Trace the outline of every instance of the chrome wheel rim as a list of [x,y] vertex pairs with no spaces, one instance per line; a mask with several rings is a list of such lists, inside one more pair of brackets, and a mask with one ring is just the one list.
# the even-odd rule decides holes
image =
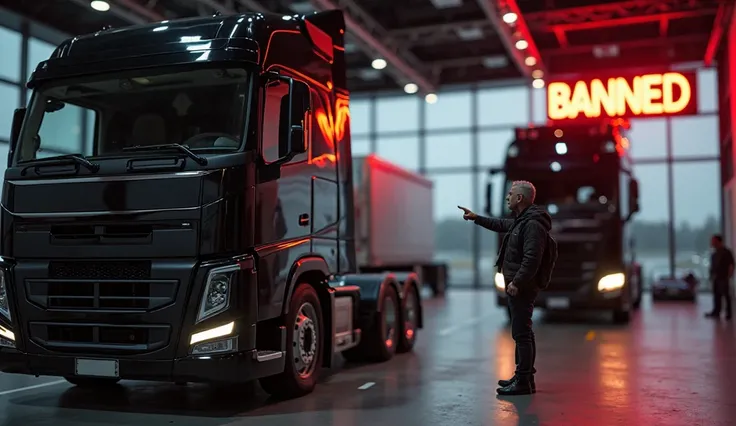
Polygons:
[[311,303],[305,303],[300,306],[294,323],[293,344],[293,359],[295,371],[302,377],[307,377],[311,375],[315,369],[317,356],[319,331],[317,328],[317,317],[316,310]]
[[396,306],[393,299],[389,297],[384,300],[383,313],[384,318],[383,333],[385,345],[390,349],[394,347],[396,342],[396,333],[397,323]]

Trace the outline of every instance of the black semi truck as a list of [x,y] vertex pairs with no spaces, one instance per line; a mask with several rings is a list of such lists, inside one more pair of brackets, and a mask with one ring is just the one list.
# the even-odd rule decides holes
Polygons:
[[[509,144],[503,168],[490,170],[490,175],[502,177],[504,199],[514,180],[529,180],[537,187],[536,204],[546,207],[553,220],[552,234],[558,244],[558,259],[548,288],[539,295],[536,306],[549,309],[576,310],[588,309],[609,310],[615,322],[628,322],[632,310],[638,308],[642,297],[641,269],[636,261],[634,237],[631,233],[631,217],[639,211],[638,196],[638,183],[633,175],[627,151],[629,142],[625,135],[627,124],[620,121],[594,125],[552,126],[515,129],[515,139]],[[493,209],[493,177],[486,188],[486,213],[510,217],[505,201],[499,200],[502,209],[499,213]],[[498,271],[494,277],[498,305],[503,306],[507,304],[504,278]],[[499,236],[498,247],[503,239]]]
[[[28,108],[16,110],[2,200],[2,273],[0,277],[0,370],[7,373],[60,376],[77,385],[104,386],[124,379],[232,384],[258,379],[265,391],[280,397],[299,396],[314,389],[320,367],[330,367],[337,351],[350,360],[388,360],[397,352],[411,351],[423,319],[419,286],[415,273],[358,274],[356,265],[349,106],[344,55],[344,17],[339,10],[304,16],[255,14],[193,18],[104,31],[71,39],[60,45],[49,59],[39,64],[29,81],[33,94]],[[88,116],[83,152],[62,154],[54,150],[63,111],[81,110]]]

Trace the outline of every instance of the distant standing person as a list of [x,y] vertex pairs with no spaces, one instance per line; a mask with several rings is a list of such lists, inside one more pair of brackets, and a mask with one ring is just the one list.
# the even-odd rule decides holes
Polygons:
[[732,306],[730,282],[734,272],[734,258],[730,249],[725,246],[721,235],[713,235],[711,239],[711,246],[713,250],[710,263],[710,277],[713,287],[713,310],[705,317],[716,318],[720,317],[722,300],[725,299],[726,307],[725,311],[726,319],[732,319]]
[[546,210],[534,204],[536,193],[534,185],[526,181],[517,181],[512,183],[506,198],[507,206],[515,214],[515,219],[492,218],[480,216],[466,208],[458,206],[464,213],[463,218],[492,231],[506,233],[497,257],[496,266],[501,266],[501,272],[505,280],[511,320],[511,332],[516,344],[515,356],[516,360],[516,368],[514,376],[507,380],[499,380],[498,395],[523,395],[537,392],[534,377],[536,371],[535,366],[536,350],[535,337],[532,328],[532,318],[534,303],[539,291],[537,273],[543,260],[548,234],[551,229],[551,217]]

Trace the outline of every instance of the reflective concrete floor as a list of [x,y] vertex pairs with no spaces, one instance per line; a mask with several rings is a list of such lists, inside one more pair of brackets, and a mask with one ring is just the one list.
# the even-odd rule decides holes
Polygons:
[[503,312],[496,307],[492,292],[454,291],[444,300],[426,301],[426,328],[421,332],[415,352],[381,365],[346,365],[328,374],[313,395],[286,402],[272,402],[254,385],[235,390],[213,390],[204,386],[126,382],[117,390],[98,393],[75,389],[57,378],[30,378],[0,374],[0,425],[50,425],[57,426],[100,425],[126,425],[149,426],[168,425],[351,426],[356,425],[447,426],[502,425],[595,426],[677,425],[736,426],[736,324],[702,318],[712,304],[706,295],[696,304],[682,302],[652,304],[648,299],[629,326],[611,326],[606,316],[537,315],[538,357],[537,395],[497,399],[495,381],[513,374],[513,347]]

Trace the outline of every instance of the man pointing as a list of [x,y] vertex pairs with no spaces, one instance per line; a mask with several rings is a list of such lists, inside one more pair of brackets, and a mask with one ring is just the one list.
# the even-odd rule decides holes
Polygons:
[[534,376],[536,372],[534,366],[536,354],[535,337],[532,328],[532,316],[535,300],[540,288],[538,272],[542,262],[551,225],[551,217],[544,209],[533,204],[536,193],[534,185],[526,181],[514,181],[506,197],[508,208],[514,213],[515,219],[492,218],[480,216],[466,208],[458,206],[464,213],[463,218],[492,231],[505,234],[496,261],[496,267],[500,266],[506,285],[511,322],[511,331],[516,344],[516,373],[510,380],[499,380],[500,388],[496,391],[501,395],[519,395],[530,394],[536,391]]

